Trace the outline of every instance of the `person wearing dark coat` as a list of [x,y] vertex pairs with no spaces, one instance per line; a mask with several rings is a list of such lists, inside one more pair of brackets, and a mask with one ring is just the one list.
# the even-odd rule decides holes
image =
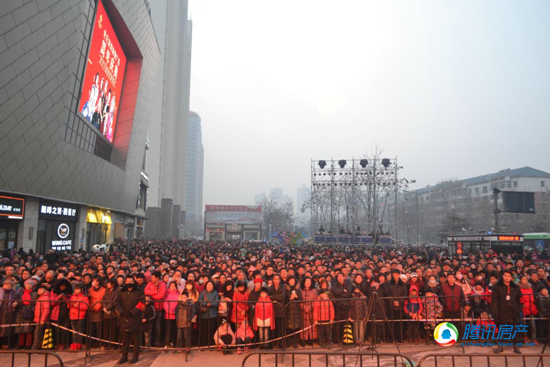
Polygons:
[[[119,290],[117,281],[113,278],[112,278],[107,281],[106,291],[103,300],[103,337],[105,340],[114,341],[116,340],[119,334],[116,321],[117,316],[115,310],[115,301]],[[116,349],[116,344],[108,344],[107,347],[109,349]]]
[[393,326],[393,330],[389,330],[385,337],[391,338],[393,333],[393,339],[400,343],[402,342],[404,333],[402,320],[404,317],[404,305],[405,301],[408,296],[407,286],[400,278],[400,274],[399,270],[395,269],[391,271],[391,280],[382,284],[381,289],[381,293],[379,290],[379,296],[386,298],[387,316],[389,320],[394,320],[391,325]]
[[[270,292],[270,297],[274,304],[275,322],[275,338],[282,338],[285,334],[285,327],[284,323],[286,299],[286,288],[278,274],[275,274],[272,279],[274,284],[268,288],[269,294]],[[282,345],[282,340],[278,342],[279,347],[283,346]]]
[[[332,287],[331,290],[334,295],[335,299],[334,305],[335,309],[336,320],[345,320],[349,318],[350,305],[350,301],[353,295],[353,285],[347,280],[342,272],[339,272],[336,277],[336,281]],[[341,322],[336,324],[335,330],[334,341],[338,344],[342,342],[344,328],[345,324]]]
[[[302,328],[302,316],[300,303],[303,299],[303,295],[296,278],[294,277],[289,277],[287,281],[286,288],[286,298],[285,302],[286,306],[287,332],[292,334]],[[295,349],[298,347],[297,343],[298,335],[292,335],[291,339]]]
[[134,278],[130,276],[126,278],[124,287],[118,292],[115,303],[117,312],[119,316],[122,335],[122,357],[116,364],[121,364],[128,361],[128,355],[131,342],[134,346],[133,355],[130,365],[138,361],[140,346],[140,333],[142,325],[143,313],[145,306],[145,296],[143,291],[136,288]]
[[[502,325],[510,325],[514,326],[520,322],[520,313],[522,309],[522,294],[519,287],[512,281],[512,273],[508,270],[504,270],[501,280],[498,281],[497,285],[493,287],[491,298],[491,308],[496,325],[499,331]],[[517,354],[522,354],[517,344],[522,333],[516,333],[515,339],[508,342],[514,342],[514,352]],[[503,346],[499,344],[494,353],[499,353],[503,352]]]

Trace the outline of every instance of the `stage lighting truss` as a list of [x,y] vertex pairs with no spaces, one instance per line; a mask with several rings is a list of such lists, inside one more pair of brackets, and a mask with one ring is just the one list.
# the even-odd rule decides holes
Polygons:
[[308,204],[312,214],[312,233],[316,233],[321,225],[328,231],[336,234],[341,227],[354,231],[359,226],[362,232],[395,232],[397,220],[396,205],[399,192],[407,188],[409,181],[398,176],[402,168],[397,163],[397,159],[382,158],[378,159],[351,159],[311,160],[311,197]]

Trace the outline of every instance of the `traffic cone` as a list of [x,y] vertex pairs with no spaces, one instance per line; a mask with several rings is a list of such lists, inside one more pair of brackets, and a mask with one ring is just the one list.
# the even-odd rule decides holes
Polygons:
[[53,341],[52,330],[50,329],[46,329],[44,335],[42,346],[42,349],[52,349],[53,347]]
[[353,334],[351,325],[349,323],[345,325],[343,338],[342,340],[344,344],[353,344],[354,342]]

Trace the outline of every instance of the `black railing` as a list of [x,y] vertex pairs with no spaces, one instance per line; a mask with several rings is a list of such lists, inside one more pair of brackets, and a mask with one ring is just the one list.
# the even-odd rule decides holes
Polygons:
[[[319,365],[332,366],[339,364],[340,359],[342,366],[353,365],[357,367],[370,366],[390,366],[391,362],[396,367],[401,367],[404,365],[414,366],[413,362],[407,357],[401,354],[381,353],[374,353],[346,352],[342,353],[334,352],[302,352],[279,351],[277,352],[254,352],[246,356],[242,362],[241,367],[246,367],[247,362],[254,356],[258,357],[257,362],[251,361],[258,367],[262,367],[262,361],[266,358],[275,357],[275,366],[278,367],[279,363],[279,357],[291,356],[290,362],[285,362],[284,366],[292,366],[303,365],[304,361],[300,358],[298,361],[296,357],[307,357],[307,366]],[[314,361],[312,357],[322,357]]]
[[[28,367],[31,367],[32,357],[34,355],[44,355],[44,367],[48,367],[48,357],[50,356],[56,359],[52,365],[56,364],[55,365],[59,367],[64,367],[64,363],[60,356],[55,353],[51,351],[30,351],[8,350],[0,350],[0,354],[12,354],[11,361],[11,367],[22,366],[23,364],[21,360],[17,360],[16,357],[18,355],[27,355],[27,359],[26,363]],[[6,366],[6,363],[1,365]],[[52,358],[49,359],[52,360]]]
[[[504,366],[510,366],[509,360],[518,361],[524,367],[545,366],[545,360],[548,367],[550,360],[550,354],[498,354],[498,355],[485,353],[487,354],[430,354],[423,357],[418,363],[418,367],[429,367],[433,366],[440,367],[451,367],[468,365],[470,366],[483,367],[481,363],[485,362],[484,366],[491,367],[497,365],[502,365],[497,363],[502,361]],[[513,366],[521,366],[514,362]]]

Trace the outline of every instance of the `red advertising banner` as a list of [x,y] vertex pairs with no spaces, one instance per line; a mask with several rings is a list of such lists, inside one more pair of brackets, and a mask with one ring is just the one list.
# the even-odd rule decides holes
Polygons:
[[206,205],[206,207],[205,211],[210,212],[214,211],[233,212],[253,212],[259,213],[263,212],[261,206],[254,206],[234,205]]
[[90,122],[112,143],[114,136],[123,81],[127,63],[127,59],[120,44],[101,0],[99,0],[97,6],[97,12],[83,85],[79,105],[79,110],[86,119]]

